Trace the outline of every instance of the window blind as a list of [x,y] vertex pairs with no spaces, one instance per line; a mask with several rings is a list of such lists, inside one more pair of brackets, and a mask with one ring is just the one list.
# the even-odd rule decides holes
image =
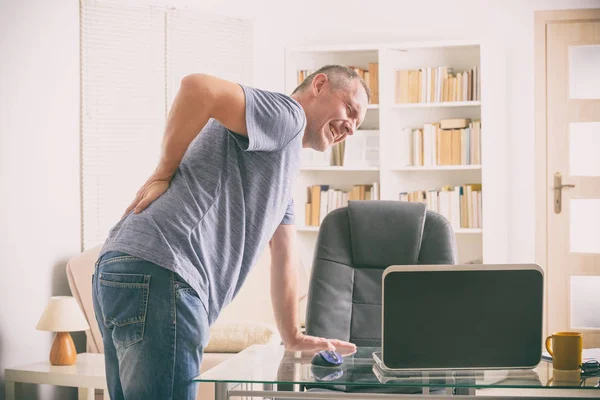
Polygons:
[[251,21],[198,11],[157,8],[149,5],[129,4],[107,0],[82,0],[81,5],[81,175],[82,250],[103,244],[111,227],[117,222],[140,188],[157,165],[167,114],[177,91],[182,77],[191,72],[208,73],[245,84],[251,84],[253,75],[253,25]]
[[254,50],[254,38],[253,24],[251,20],[229,17],[213,13],[185,10],[168,10],[166,30],[167,39],[166,48],[168,105],[171,104],[179,88],[181,78],[190,73],[199,72],[205,73],[242,84],[251,85],[253,80]]

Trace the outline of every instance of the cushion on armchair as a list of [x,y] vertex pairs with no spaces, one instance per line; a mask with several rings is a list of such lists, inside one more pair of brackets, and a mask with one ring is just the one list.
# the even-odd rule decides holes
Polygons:
[[281,340],[276,327],[271,324],[263,322],[243,320],[237,321],[218,321],[210,328],[210,338],[208,346],[204,349],[206,353],[236,353],[241,351],[254,344],[279,344]]

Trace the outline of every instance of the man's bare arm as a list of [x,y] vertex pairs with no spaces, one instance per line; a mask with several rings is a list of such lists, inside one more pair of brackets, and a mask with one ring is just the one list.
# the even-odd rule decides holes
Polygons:
[[283,341],[286,345],[292,342],[301,335],[298,316],[298,273],[295,261],[297,257],[294,241],[295,230],[293,225],[280,225],[275,232],[270,242],[271,260],[271,294],[273,310],[279,331]]
[[271,258],[271,298],[277,326],[286,349],[302,351],[314,351],[328,349],[346,352],[352,352],[356,349],[355,345],[341,340],[321,338],[302,334],[300,330],[298,316],[298,275],[297,264],[298,256],[296,246],[296,230],[294,225],[280,225],[275,232],[270,242]]
[[210,118],[216,119],[227,128],[239,134],[247,136],[245,113],[245,98],[243,90],[238,84],[209,75],[199,74],[193,74],[184,77],[169,114],[166,126],[161,159],[157,172],[163,172],[158,175],[172,176],[179,165],[187,149],[192,141],[204,127]]
[[134,200],[127,209],[125,215],[133,209],[136,213],[140,212],[166,191],[173,176],[190,144],[211,118],[216,119],[227,128],[239,134],[247,136],[245,112],[245,96],[242,88],[238,84],[212,76],[203,74],[191,74],[182,79],[180,88],[175,98],[167,119],[160,160],[156,170],[144,185],[138,192]]

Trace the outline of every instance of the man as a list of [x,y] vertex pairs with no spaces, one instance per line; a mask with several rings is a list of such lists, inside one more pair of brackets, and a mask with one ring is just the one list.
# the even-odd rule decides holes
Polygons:
[[355,346],[350,343],[305,335],[300,332],[297,314],[297,288],[295,236],[291,190],[299,168],[301,146],[323,151],[352,134],[364,119],[370,93],[364,81],[350,68],[332,65],[324,67],[307,78],[290,96],[246,87],[208,75],[195,74],[184,77],[169,114],[159,166],[141,189],[121,220],[112,228],[100,254],[93,280],[94,307],[104,342],[108,388],[112,399],[195,399],[197,386],[192,379],[199,374],[203,351],[208,342],[210,326],[239,290],[252,266],[269,240],[271,253],[271,292],[273,309],[284,346],[290,350],[315,351],[326,349],[354,350]]

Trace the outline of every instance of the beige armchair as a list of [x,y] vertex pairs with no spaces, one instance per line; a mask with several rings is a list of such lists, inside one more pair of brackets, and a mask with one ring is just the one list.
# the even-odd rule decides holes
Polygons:
[[[280,338],[276,328],[272,310],[269,286],[269,277],[270,259],[268,249],[262,255],[250,273],[243,287],[233,302],[224,309],[218,320],[211,328],[211,337],[203,359],[201,372],[208,370],[234,354],[253,344],[259,344],[280,343]],[[86,331],[86,352],[103,353],[103,345],[100,333],[94,314],[92,299],[92,276],[100,248],[96,247],[83,252],[69,260],[66,269],[69,285],[73,295],[79,303],[90,326],[90,330]],[[209,399],[214,398],[214,384],[202,383],[199,388],[198,399]],[[305,305],[301,304],[300,315],[304,316]],[[306,287],[306,282],[301,282],[301,287]]]

